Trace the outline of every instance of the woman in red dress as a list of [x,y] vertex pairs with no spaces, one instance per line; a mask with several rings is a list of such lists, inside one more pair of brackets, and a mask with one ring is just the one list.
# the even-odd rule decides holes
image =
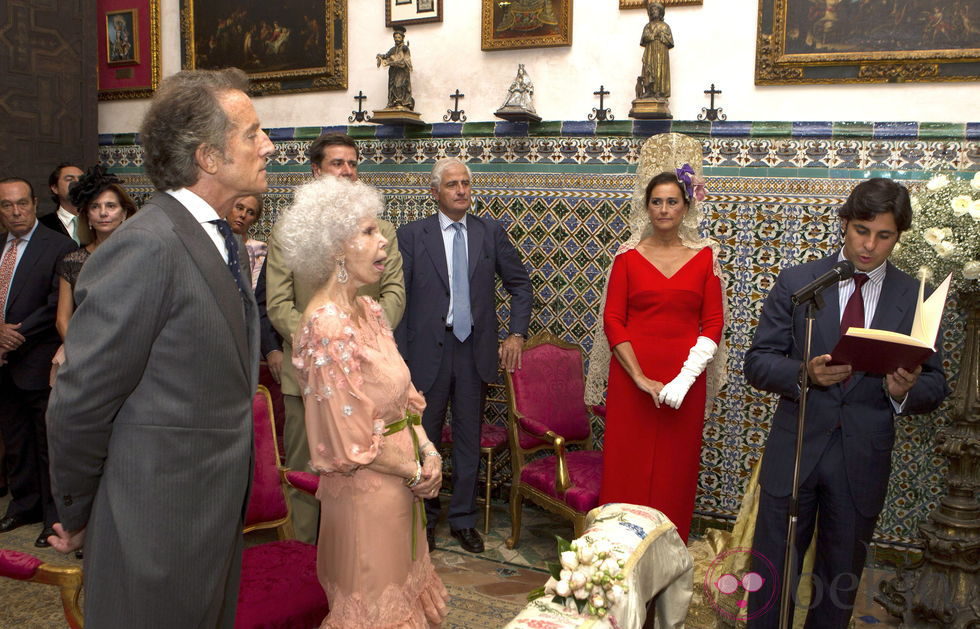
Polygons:
[[614,357],[609,366],[603,478],[599,502],[624,502],[655,507],[672,520],[686,543],[691,525],[698,476],[707,391],[705,371],[722,338],[724,319],[723,293],[717,259],[708,241],[684,235],[684,226],[690,231],[691,205],[703,195],[693,169],[685,164],[684,168],[654,176],[646,187],[644,201],[649,224],[634,248],[624,247],[615,259],[609,279],[604,312],[604,330]]

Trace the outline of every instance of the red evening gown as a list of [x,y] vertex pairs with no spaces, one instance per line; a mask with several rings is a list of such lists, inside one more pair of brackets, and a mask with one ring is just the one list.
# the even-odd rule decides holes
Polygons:
[[[687,541],[692,518],[699,468],[706,397],[706,376],[703,372],[696,380],[677,411],[663,404],[657,409],[650,395],[639,390],[614,355],[610,362],[604,442],[604,464],[600,503],[623,502],[649,506],[661,510],[675,525],[683,540]],[[609,280],[603,326],[611,347],[629,340],[645,376],[665,384],[678,374],[698,336],[705,336],[719,343],[723,326],[723,312],[720,280],[714,273],[711,248],[704,248],[668,279],[636,249],[628,250],[615,259]]]

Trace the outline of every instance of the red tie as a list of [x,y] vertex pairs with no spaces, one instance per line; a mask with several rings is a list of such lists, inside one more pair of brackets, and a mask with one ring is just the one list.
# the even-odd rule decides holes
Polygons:
[[5,323],[5,317],[7,296],[12,282],[17,255],[17,248],[21,238],[14,238],[10,246],[0,262],[0,324]]
[[868,279],[868,274],[856,273],[853,277],[855,288],[846,305],[840,323],[840,330],[842,337],[850,327],[864,328],[865,324],[865,315],[864,302],[861,288]]

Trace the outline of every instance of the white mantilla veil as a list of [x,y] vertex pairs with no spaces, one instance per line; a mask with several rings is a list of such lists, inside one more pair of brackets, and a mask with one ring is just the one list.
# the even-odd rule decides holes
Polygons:
[[[679,133],[667,133],[650,137],[641,147],[636,179],[628,223],[631,236],[617,249],[616,256],[635,248],[641,240],[653,232],[645,205],[645,189],[651,178],[662,172],[673,172],[689,163],[698,178],[703,178],[701,143],[693,138]],[[723,310],[725,325],[717,351],[707,369],[707,393],[705,415],[710,414],[717,393],[727,381],[727,342],[724,335],[728,320],[727,281],[719,262],[720,246],[717,242],[700,234],[700,225],[703,215],[700,203],[693,196],[689,201],[689,208],[679,228],[679,236],[684,246],[697,250],[707,247],[712,248],[714,272],[721,282]],[[609,272],[603,289],[599,311],[600,322],[594,334],[586,384],[586,401],[590,404],[602,404],[607,385],[611,351],[601,323],[606,303]]]

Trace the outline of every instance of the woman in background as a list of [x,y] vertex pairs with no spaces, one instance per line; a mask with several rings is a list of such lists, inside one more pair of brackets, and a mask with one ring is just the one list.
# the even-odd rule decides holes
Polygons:
[[262,266],[267,254],[268,248],[265,242],[247,237],[250,227],[261,218],[263,211],[263,201],[260,195],[252,195],[236,199],[232,209],[227,218],[232,231],[243,239],[249,257],[252,286],[255,290]]
[[381,306],[369,297],[356,297],[358,287],[379,281],[385,265],[387,241],[379,231],[376,217],[383,207],[380,194],[368,185],[326,176],[297,189],[293,204],[277,223],[277,241],[283,243],[283,261],[300,278],[316,286],[293,342],[293,361],[304,390],[305,417],[310,453],[310,467],[321,475],[317,496],[322,503],[317,562],[319,579],[331,604],[321,629],[423,628],[441,624],[445,617],[448,595],[428,557],[422,499],[435,497],[441,485],[441,459],[422,429],[420,415],[426,403],[411,382],[408,367],[400,356]]

